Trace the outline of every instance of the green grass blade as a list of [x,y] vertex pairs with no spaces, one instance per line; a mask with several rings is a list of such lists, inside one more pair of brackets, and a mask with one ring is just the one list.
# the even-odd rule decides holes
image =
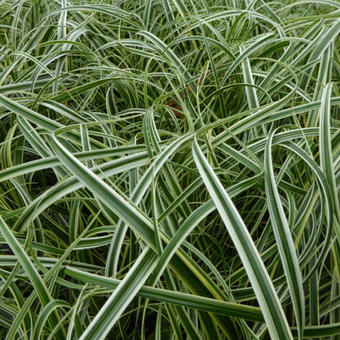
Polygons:
[[[190,294],[145,286],[144,286],[139,290],[138,295],[164,302],[181,305],[188,307],[219,314],[227,316],[232,316],[239,317],[254,321],[262,321],[264,320],[259,308],[235,303],[227,302],[215,299],[197,296]],[[72,267],[65,267],[65,273],[81,281],[89,283],[110,289],[116,289],[121,282],[120,280],[97,275],[76,269]]]
[[80,340],[99,339],[105,339],[105,338],[124,311],[127,306],[135,296],[148,278],[156,263],[157,256],[155,254],[150,248],[146,248],[137,261],[120,284],[95,317],[80,338]]
[[269,332],[273,338],[292,339],[292,337],[289,326],[272,283],[259,254],[247,230],[241,217],[215,174],[206,160],[196,141],[193,143],[193,154],[196,165],[222,219],[238,251],[240,257],[244,265],[260,305],[263,310],[263,313]]
[[304,298],[303,281],[301,271],[299,267],[298,259],[290,229],[283,208],[275,180],[272,159],[272,142],[273,134],[272,132],[268,139],[265,152],[265,158],[264,162],[265,166],[265,183],[267,202],[268,207],[276,241],[279,251],[285,274],[287,278],[287,282],[294,308],[296,320],[299,331],[299,339],[303,339],[303,330],[305,319],[305,309]]

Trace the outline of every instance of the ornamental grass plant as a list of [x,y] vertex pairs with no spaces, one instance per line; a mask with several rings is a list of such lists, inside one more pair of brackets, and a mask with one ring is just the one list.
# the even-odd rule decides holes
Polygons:
[[1,0],[0,8],[0,339],[88,340],[275,339],[340,339],[340,210],[339,205],[340,169],[340,2],[335,0],[281,1],[251,0]]

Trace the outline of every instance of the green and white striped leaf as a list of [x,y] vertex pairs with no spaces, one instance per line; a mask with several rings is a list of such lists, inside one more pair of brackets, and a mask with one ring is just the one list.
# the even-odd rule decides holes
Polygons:
[[193,146],[193,154],[195,162],[205,185],[226,227],[242,261],[256,295],[258,301],[263,311],[263,315],[269,332],[273,338],[292,339],[291,331],[276,292],[265,267],[253,241],[242,219],[233,203],[205,158],[195,139]]

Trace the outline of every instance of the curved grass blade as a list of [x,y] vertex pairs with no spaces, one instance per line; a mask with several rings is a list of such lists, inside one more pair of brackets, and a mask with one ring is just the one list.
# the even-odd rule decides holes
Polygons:
[[111,296],[97,314],[80,338],[79,340],[104,339],[124,311],[127,306],[133,299],[150,275],[156,263],[157,256],[150,248],[146,248],[136,262]]
[[305,309],[304,298],[303,281],[293,240],[289,226],[282,205],[275,180],[274,175],[271,151],[274,132],[270,134],[267,143],[265,153],[264,167],[265,171],[265,185],[267,202],[276,241],[287,280],[287,284],[290,292],[295,312],[295,317],[297,322],[299,333],[299,339],[303,339],[303,330],[305,318]]
[[293,338],[286,318],[276,292],[259,254],[240,215],[215,174],[205,158],[195,139],[193,146],[193,154],[196,165],[204,182],[229,233],[243,263],[260,305],[270,334],[274,338],[289,339]]
[[[184,306],[209,312],[216,313],[227,316],[232,316],[246,319],[247,320],[258,321],[262,322],[264,320],[261,311],[258,307],[254,307],[205,297],[197,296],[190,294],[163,289],[144,286],[139,291],[137,295],[160,301]],[[110,289],[116,289],[121,281],[116,279],[105,277],[90,273],[71,267],[65,267],[65,273],[78,280]]]
[[336,183],[335,174],[335,166],[333,163],[333,156],[330,131],[331,133],[330,120],[330,116],[331,106],[330,104],[332,87],[332,83],[328,83],[323,92],[321,101],[320,114],[320,158],[321,168],[325,174],[330,188],[331,189],[332,199],[334,203],[335,214],[340,224],[340,213],[339,202]]
[[[6,223],[0,215],[0,231],[3,236],[14,253],[17,259],[20,263],[25,271],[38,296],[41,303],[44,306],[48,305],[53,299],[49,290],[36,269],[28,255],[17,240]],[[57,323],[59,318],[57,314],[53,313],[50,319],[54,327]]]

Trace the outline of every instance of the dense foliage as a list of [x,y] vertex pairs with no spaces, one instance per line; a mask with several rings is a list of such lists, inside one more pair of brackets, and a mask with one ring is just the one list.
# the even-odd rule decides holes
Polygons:
[[340,214],[338,190],[340,186],[340,135],[339,131],[340,75],[340,4],[337,0],[282,1],[250,0],[92,0],[2,0],[0,4],[0,329],[0,339],[280,339],[305,338],[340,339]]

